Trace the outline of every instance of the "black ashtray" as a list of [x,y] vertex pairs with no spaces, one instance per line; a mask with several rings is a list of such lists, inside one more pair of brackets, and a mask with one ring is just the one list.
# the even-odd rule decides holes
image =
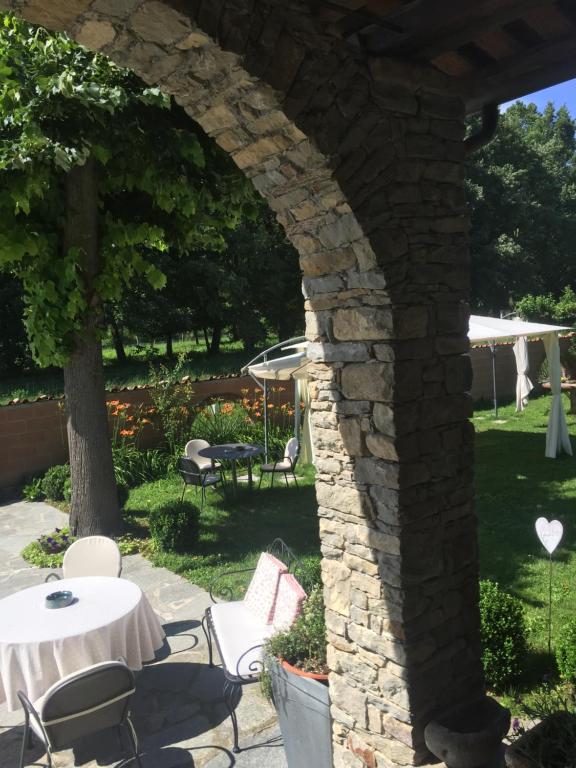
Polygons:
[[65,590],[66,591],[58,591],[47,595],[45,599],[45,607],[49,609],[53,609],[65,607],[71,604],[74,600],[73,592]]

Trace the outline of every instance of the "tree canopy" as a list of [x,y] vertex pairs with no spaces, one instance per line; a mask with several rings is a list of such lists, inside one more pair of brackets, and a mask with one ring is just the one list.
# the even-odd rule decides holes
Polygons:
[[576,278],[576,262],[573,256],[573,245],[576,234],[576,217],[575,122],[565,107],[556,108],[550,103],[541,114],[534,105],[517,102],[502,114],[495,138],[469,159],[467,181],[472,219],[471,242],[472,276],[472,301],[474,309],[484,312],[497,312],[508,307],[512,309],[515,302],[527,293],[559,295],[565,285],[574,285]]
[[4,14],[0,28],[0,215],[4,224],[0,236],[0,268],[8,269],[22,281],[26,306],[25,321],[34,358],[41,365],[66,363],[89,306],[77,250],[63,247],[65,199],[64,178],[71,169],[94,157],[98,167],[99,247],[101,262],[91,291],[103,301],[119,300],[134,278],[141,276],[156,289],[164,286],[165,278],[154,260],[170,248],[181,256],[200,246],[217,251],[224,243],[222,231],[237,224],[251,197],[247,183],[228,158],[163,93],[145,86],[132,72],[118,68],[105,57],[87,51],[63,35],[45,32]]
[[71,527],[81,535],[112,532],[120,523],[104,393],[101,346],[106,302],[119,301],[134,279],[140,277],[159,289],[166,279],[154,260],[169,250],[184,257],[193,247],[217,250],[224,245],[223,231],[236,225],[253,199],[251,188],[226,155],[196,127],[171,100],[100,55],[89,52],[65,36],[35,28],[7,14],[0,17],[0,216],[3,226],[0,236],[0,268],[20,280],[24,290],[25,320],[32,353],[38,364],[63,366],[72,485]]

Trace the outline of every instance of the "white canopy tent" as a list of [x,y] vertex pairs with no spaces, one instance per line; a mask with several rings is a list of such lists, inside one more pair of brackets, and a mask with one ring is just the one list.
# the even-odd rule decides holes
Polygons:
[[[572,451],[564,411],[561,400],[561,371],[558,333],[570,328],[522,321],[471,315],[469,323],[469,339],[471,344],[489,343],[493,357],[493,376],[495,405],[497,409],[494,358],[496,344],[506,340],[517,339],[514,348],[517,370],[517,410],[522,410],[526,405],[529,393],[533,387],[528,377],[528,356],[526,339],[530,337],[541,337],[544,344],[548,361],[552,399],[546,439],[546,457],[554,458],[561,450],[572,455]],[[266,381],[296,379],[296,414],[300,400],[309,403],[307,383],[307,343],[302,336],[271,348],[243,368],[243,372],[247,371],[264,390],[266,396]],[[306,408],[301,440],[303,450],[308,453],[307,461],[313,459],[308,406]],[[268,353],[276,349],[298,351],[272,360],[267,360]],[[267,416],[265,412],[265,431],[267,435]],[[264,361],[256,362],[263,355]]]
[[544,324],[471,315],[469,323],[469,339],[471,344],[484,342],[489,344],[492,351],[494,391],[496,394],[494,357],[496,343],[509,339],[517,339],[514,348],[517,370],[516,405],[518,410],[522,410],[527,401],[528,395],[533,386],[528,377],[528,357],[526,341],[527,337],[541,337],[544,345],[548,362],[550,384],[552,399],[547,431],[545,457],[554,458],[562,451],[572,455],[572,450],[564,411],[561,400],[561,375],[560,354],[558,333],[570,328]]

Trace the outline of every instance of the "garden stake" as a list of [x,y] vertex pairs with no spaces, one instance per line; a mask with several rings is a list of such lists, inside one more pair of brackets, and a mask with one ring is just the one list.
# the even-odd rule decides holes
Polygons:
[[552,552],[549,555],[549,595],[548,636],[548,653],[551,657],[551,635],[552,613]]
[[541,517],[536,520],[535,527],[538,538],[549,554],[549,599],[548,622],[548,654],[551,655],[551,634],[552,612],[552,554],[562,539],[563,533],[563,527],[561,522],[557,520],[548,521],[545,517]]

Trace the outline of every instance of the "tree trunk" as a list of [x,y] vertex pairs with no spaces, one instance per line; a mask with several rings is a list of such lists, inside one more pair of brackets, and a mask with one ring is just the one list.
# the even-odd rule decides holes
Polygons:
[[115,319],[113,318],[110,323],[112,338],[118,362],[125,363],[127,359],[121,330],[118,325]]
[[174,357],[173,346],[173,341],[172,334],[168,333],[166,337],[166,355],[169,359]]
[[208,333],[208,331],[206,327],[204,327],[203,330],[204,339],[206,348],[206,351],[209,352],[210,350],[210,343]]
[[212,336],[209,349],[209,355],[217,355],[220,351],[220,346],[222,334],[222,326],[220,323],[216,323],[213,328],[212,332]]
[[102,308],[98,297],[92,293],[93,281],[99,270],[97,218],[97,183],[95,162],[90,158],[84,165],[73,168],[66,176],[66,218],[63,249],[78,248],[81,255],[86,297],[89,309],[84,319],[84,327],[76,338],[70,359],[64,367],[64,380],[67,416],[67,428],[70,456],[72,491],[70,515],[70,526],[73,533],[79,536],[98,534],[109,535],[120,528],[120,518],[106,408],[101,344],[97,332],[102,319]]

